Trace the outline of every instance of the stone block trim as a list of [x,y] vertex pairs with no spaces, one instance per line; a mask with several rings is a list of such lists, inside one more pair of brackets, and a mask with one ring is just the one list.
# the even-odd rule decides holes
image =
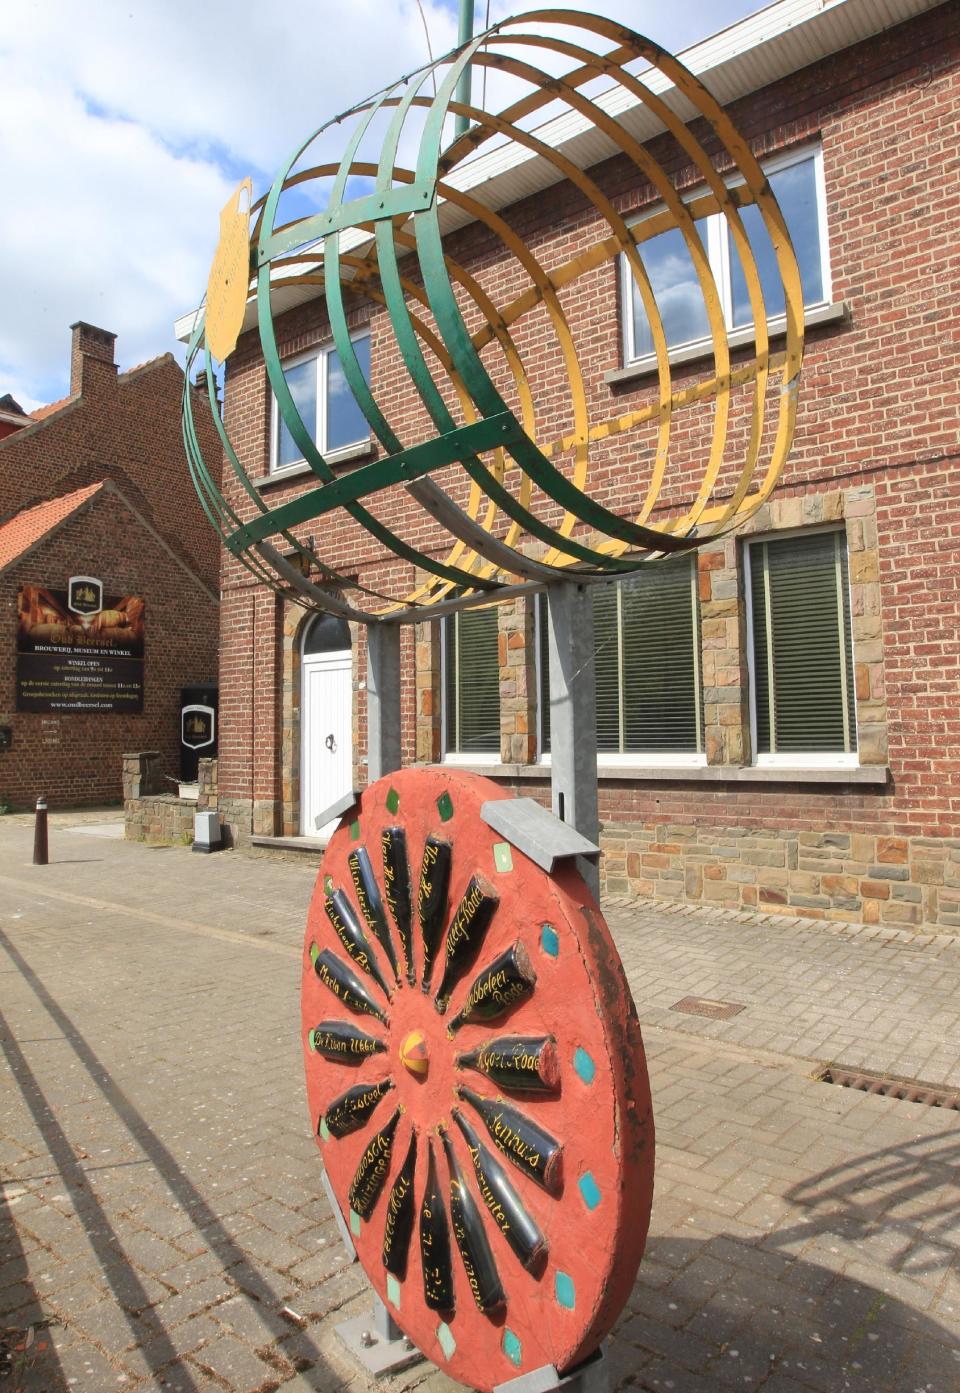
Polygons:
[[960,839],[753,827],[696,826],[692,824],[607,824],[602,833],[601,887],[605,896],[628,894],[731,909],[758,910],[825,920],[913,929],[925,926],[950,930],[960,927]]

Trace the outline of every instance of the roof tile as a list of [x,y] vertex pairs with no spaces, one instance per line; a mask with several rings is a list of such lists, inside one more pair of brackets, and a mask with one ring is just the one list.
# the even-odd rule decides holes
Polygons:
[[0,572],[4,569],[58,524],[79,508],[83,503],[104,486],[102,480],[73,492],[23,510],[0,526]]

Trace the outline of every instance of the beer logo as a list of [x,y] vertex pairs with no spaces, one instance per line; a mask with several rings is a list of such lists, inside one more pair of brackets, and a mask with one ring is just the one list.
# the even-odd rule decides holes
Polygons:
[[94,615],[102,611],[103,587],[99,579],[88,576],[72,576],[68,582],[68,606],[71,611],[82,616]]
[[205,705],[191,705],[181,709],[181,740],[184,745],[193,749],[200,749],[213,744],[215,736],[215,713],[212,707]]

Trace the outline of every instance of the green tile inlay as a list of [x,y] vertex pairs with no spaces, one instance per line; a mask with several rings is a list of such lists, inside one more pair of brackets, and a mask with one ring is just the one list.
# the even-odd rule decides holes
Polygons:
[[558,1270],[555,1275],[555,1291],[557,1302],[566,1309],[573,1310],[575,1306],[575,1288],[573,1280],[568,1274]]
[[449,792],[444,792],[437,798],[437,808],[442,821],[446,822],[451,819],[454,813],[454,806]]
[[493,848],[494,864],[497,871],[501,873],[507,873],[513,870],[512,850],[509,842],[500,842],[495,844]]
[[593,1083],[596,1071],[594,1061],[587,1051],[582,1048],[577,1048],[574,1057],[574,1066],[578,1075],[585,1084],[589,1085]]
[[505,1354],[516,1367],[520,1367],[522,1356],[522,1348],[520,1340],[512,1330],[505,1328],[502,1339],[502,1346]]
[[399,796],[395,788],[391,787],[386,798],[386,805],[387,809],[391,814],[395,814],[398,810],[400,801]]
[[359,819],[356,819],[350,823],[350,833],[352,840],[358,840],[360,836],[360,824]]
[[437,1335],[440,1345],[446,1359],[450,1359],[455,1351],[456,1347],[456,1343],[452,1331],[446,1323],[441,1323],[437,1329]]
[[350,1208],[349,1213],[349,1226],[352,1234],[356,1237],[360,1236],[361,1230],[361,1218],[357,1212]]
[[330,1133],[324,1118],[321,1118],[319,1123],[318,1132],[323,1141],[328,1141],[330,1138]]
[[392,1274],[388,1272],[386,1283],[387,1296],[389,1301],[396,1309],[400,1309],[401,1301],[401,1290],[400,1285],[396,1277]]
[[320,954],[320,950],[318,946],[315,942],[312,942],[310,946],[309,952],[311,963],[315,964]]
[[541,936],[541,946],[543,951],[549,955],[556,958],[559,954],[559,937],[555,927],[545,922],[542,927]]
[[592,1173],[588,1171],[579,1179],[578,1184],[582,1197],[588,1209],[592,1211],[598,1206],[601,1200],[601,1194]]
[[311,1051],[315,1052],[317,1048],[316,1039],[316,1032],[311,1029],[308,1033],[308,1044]]
[[329,874],[324,876],[324,890],[327,895],[331,894],[334,889],[334,883],[332,878]]

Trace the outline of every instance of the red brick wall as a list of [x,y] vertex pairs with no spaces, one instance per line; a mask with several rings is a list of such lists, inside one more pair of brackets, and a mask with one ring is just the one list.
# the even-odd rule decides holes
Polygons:
[[[600,814],[609,825],[731,827],[793,837],[794,852],[784,852],[783,871],[812,874],[792,861],[799,835],[830,827],[848,836],[958,839],[960,800],[952,791],[957,769],[958,607],[956,549],[960,526],[960,488],[956,475],[960,360],[960,255],[955,230],[960,174],[955,156],[960,119],[960,5],[952,2],[736,103],[732,116],[762,157],[820,138],[824,154],[833,300],[847,303],[847,320],[808,331],[796,440],[778,495],[805,522],[801,500],[866,485],[875,499],[882,622],[862,652],[876,645],[871,702],[886,700],[891,780],[885,788],[832,785],[603,781]],[[224,560],[221,793],[269,818],[280,776],[276,727],[282,704],[275,657],[276,612],[233,558]],[[621,331],[615,268],[611,262],[562,292],[588,386],[592,419],[603,419],[646,403],[654,392],[647,380],[610,388],[602,375],[620,364]],[[594,242],[600,228],[595,212],[575,190],[559,185],[503,214],[549,268]],[[241,460],[254,478],[268,472],[269,393],[254,334],[239,345],[228,374],[226,423]],[[341,512],[335,522],[303,526],[327,562],[376,587],[412,588],[410,568],[384,555],[371,537]],[[567,396],[554,337],[539,310],[515,327],[548,440],[568,427]],[[648,480],[652,434],[640,431],[597,448],[591,493],[618,511],[629,512]],[[405,444],[432,433],[410,391],[381,310],[373,307],[373,388]],[[500,305],[528,283],[485,230],[474,224],[447,240],[449,247]],[[678,415],[671,440],[667,507],[689,500],[700,481],[710,413]],[[378,499],[374,510],[408,540],[441,556],[433,523],[394,490]],[[282,356],[290,355],[328,338],[321,302],[285,315],[276,326]],[[612,160],[590,172],[624,213],[652,198],[623,161]],[[749,419],[747,393],[735,396],[728,458],[744,443]],[[263,492],[271,506],[304,490],[303,480],[291,480]],[[691,180],[662,138],[657,153],[682,184]],[[404,758],[414,758],[414,711],[404,705]],[[707,376],[700,364],[674,370],[675,388]],[[229,499],[246,516],[253,510],[232,484]],[[647,885],[637,863],[630,883]],[[463,501],[467,485],[460,479],[453,494]]]
[[[218,602],[131,513],[115,490],[104,490],[46,541],[0,577],[0,724],[12,726],[12,748],[0,752],[0,795],[15,806],[27,807],[43,792],[52,807],[120,801],[122,756],[125,751],[158,750],[160,769],[175,777],[179,771],[179,715],[181,686],[215,680],[218,646]],[[88,713],[28,713],[15,710],[15,665],[18,588],[25,583],[64,589],[71,574],[90,574],[102,579],[105,594],[136,594],[145,597],[145,653],[143,714],[135,716]]]
[[[214,589],[219,585],[219,543],[199,503],[189,476],[181,436],[180,418],[183,374],[171,355],[118,377],[114,365],[88,357],[84,359],[83,394],[45,420],[0,441],[0,519],[28,505],[107,477],[115,479],[137,508]],[[195,395],[194,417],[210,469],[219,479],[221,452],[213,421],[204,403]]]

